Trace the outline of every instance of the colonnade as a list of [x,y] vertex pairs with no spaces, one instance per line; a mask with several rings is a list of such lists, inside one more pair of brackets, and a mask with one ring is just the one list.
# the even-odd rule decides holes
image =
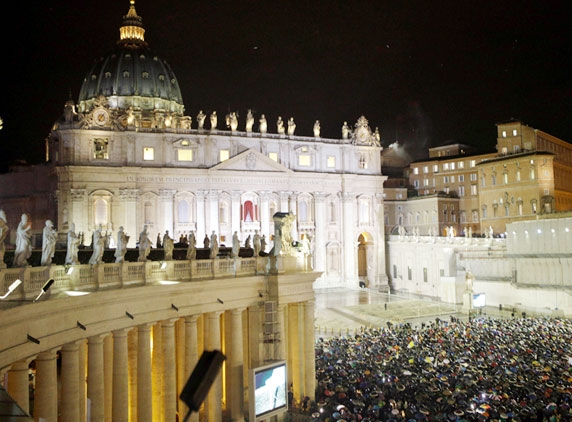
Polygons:
[[[221,350],[226,358],[222,369],[211,386],[201,411],[209,422],[244,421],[250,368],[275,360],[286,360],[288,365],[288,379],[298,400],[306,396],[314,399],[315,383],[314,350],[314,303],[310,301],[278,305],[277,320],[280,341],[270,357],[265,351],[263,341],[263,306],[247,307],[190,315],[116,329],[64,344],[14,362],[7,370],[4,377],[4,388],[23,410],[32,414],[36,420],[72,422],[83,421],[143,422],[183,420],[189,410],[178,397],[204,350]],[[189,421],[198,422],[200,414],[192,413]]]

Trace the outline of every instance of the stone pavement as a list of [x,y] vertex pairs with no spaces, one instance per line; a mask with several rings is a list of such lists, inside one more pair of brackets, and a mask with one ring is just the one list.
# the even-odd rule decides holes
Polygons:
[[[463,311],[462,306],[427,299],[379,292],[369,289],[350,289],[337,288],[333,289],[316,289],[315,294],[315,330],[317,337],[353,334],[365,327],[387,327],[388,322],[395,324],[409,323],[413,326],[419,326],[424,322],[437,319],[436,318],[449,320],[451,316],[464,321],[469,317],[467,310]],[[486,307],[479,312],[497,317],[510,317],[510,311],[499,311],[498,308]]]

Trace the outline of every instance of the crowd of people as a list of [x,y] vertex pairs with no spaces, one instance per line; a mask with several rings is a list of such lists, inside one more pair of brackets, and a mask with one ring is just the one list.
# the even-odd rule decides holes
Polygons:
[[368,328],[352,336],[319,338],[316,343],[316,371],[317,379],[316,400],[310,410],[313,421],[563,421],[572,420],[570,408],[572,391],[572,322],[565,319],[543,318],[521,318],[499,319],[483,317],[469,321],[437,319],[414,328],[408,323],[375,329]]

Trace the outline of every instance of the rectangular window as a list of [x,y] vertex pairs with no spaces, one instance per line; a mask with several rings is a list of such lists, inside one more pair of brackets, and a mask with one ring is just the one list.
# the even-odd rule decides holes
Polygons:
[[451,162],[450,164],[450,168],[451,170],[455,170],[455,162]]
[[415,179],[413,184],[415,188],[419,188],[419,180],[417,179]]
[[517,136],[518,132],[517,133],[517,129],[513,129],[513,136]]
[[439,167],[437,164],[433,166],[433,172],[435,173],[439,172]]
[[459,161],[458,163],[458,167],[459,169],[463,169],[464,167],[464,161]]
[[412,280],[412,268],[408,266],[408,280]]
[[147,161],[151,161],[154,160],[154,148],[150,147],[144,147],[143,152],[143,160]]
[[443,179],[443,183],[445,184],[447,184],[451,181],[450,180],[449,176],[444,176]]
[[502,131],[502,137],[505,138],[507,137],[507,132],[506,131]]
[[423,270],[423,276],[424,282],[428,282],[428,271],[427,267],[424,267]]
[[413,169],[413,173],[414,175],[418,175],[419,173],[419,169],[418,167],[414,167]]
[[465,186],[461,185],[459,187],[459,196],[465,196]]
[[423,186],[429,186],[429,181],[428,179],[424,179],[423,182]]
[[458,176],[459,178],[459,182],[461,182],[461,183],[465,181],[464,175],[460,175]]
[[470,176],[470,180],[473,181],[477,181],[477,173],[471,173]]
[[184,161],[189,162],[193,161],[193,150],[191,149],[178,149],[177,152],[178,157],[178,161]]
[[328,156],[327,159],[327,167],[330,168],[335,168],[336,166],[336,161],[335,156]]
[[477,189],[477,185],[471,185],[471,195],[476,196],[478,193]]
[[311,157],[308,155],[304,155],[302,154],[298,156],[298,165],[301,166],[309,167],[311,164]]
[[228,160],[230,156],[230,154],[229,150],[220,150],[219,153],[219,161],[222,162]]
[[442,166],[444,171],[449,170],[449,163],[443,163],[443,165]]
[[269,152],[268,155],[268,157],[272,160],[276,162],[278,162],[278,153],[274,152]]
[[429,172],[429,168],[428,166],[424,166],[423,169],[423,173],[425,173],[425,174]]
[[104,138],[95,138],[94,141],[94,158],[97,159],[102,159],[106,160],[109,159],[108,152],[108,140]]
[[471,169],[472,167],[476,167],[476,160],[470,160],[470,165]]

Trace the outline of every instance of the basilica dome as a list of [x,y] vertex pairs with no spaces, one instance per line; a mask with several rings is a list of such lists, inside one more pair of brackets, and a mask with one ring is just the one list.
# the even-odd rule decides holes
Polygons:
[[101,104],[104,97],[107,106],[112,110],[124,111],[129,109],[144,114],[151,112],[160,111],[171,114],[183,115],[184,109],[181,93],[177,79],[169,64],[151,51],[144,37],[145,30],[142,24],[142,19],[135,10],[135,1],[131,0],[128,13],[124,16],[120,32],[120,38],[115,48],[106,55],[97,60],[84,78],[79,95],[79,112],[88,113]]

